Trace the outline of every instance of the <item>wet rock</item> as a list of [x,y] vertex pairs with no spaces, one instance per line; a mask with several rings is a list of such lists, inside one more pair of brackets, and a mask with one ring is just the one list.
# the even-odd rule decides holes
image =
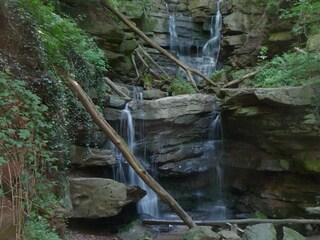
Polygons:
[[155,239],[156,235],[156,232],[153,230],[142,225],[142,222],[139,220],[137,220],[124,227],[123,229],[120,229],[119,233],[116,235],[122,240],[134,240],[151,239],[149,240]]
[[167,95],[167,93],[157,89],[149,89],[151,90],[147,90],[143,91],[143,98],[146,100],[153,100],[166,97]]
[[246,228],[244,234],[241,239],[244,240],[258,240],[256,239],[263,240],[275,240],[277,239],[276,235],[276,231],[274,225],[269,223],[265,223],[267,224],[257,224]]
[[72,146],[71,151],[70,149],[71,159],[71,163],[75,165],[77,165],[81,167],[92,166],[111,166],[116,164],[115,154],[113,150],[103,149],[87,148],[76,146]]
[[95,218],[115,216],[121,211],[122,207],[126,204],[127,194],[127,190],[125,185],[110,179],[96,178],[70,178],[70,192],[72,204],[73,208],[71,216],[73,218]]
[[223,231],[219,231],[218,233],[222,238],[224,240],[239,240],[241,239],[237,234],[236,232],[225,230],[221,230]]
[[220,235],[216,233],[211,230],[211,227],[203,226],[198,226],[192,228],[186,232],[182,234],[181,239],[182,240],[218,240],[220,239]]
[[119,109],[124,109],[127,102],[125,99],[118,96],[112,95],[111,94],[108,102],[108,104],[107,102],[108,107]]
[[305,240],[306,238],[296,231],[292,229],[285,227],[283,227],[283,231],[284,237],[283,235],[283,240]]
[[133,203],[133,202],[137,202],[145,196],[147,192],[145,190],[138,186],[127,186],[127,195],[126,204]]
[[177,118],[181,116],[193,114],[198,114],[212,111],[215,101],[215,97],[211,95],[195,94],[190,95],[181,95],[172,97],[168,97],[160,99],[148,101],[134,101],[129,103],[129,106],[132,111],[132,114],[135,119],[152,120],[164,119],[168,120],[172,120]]

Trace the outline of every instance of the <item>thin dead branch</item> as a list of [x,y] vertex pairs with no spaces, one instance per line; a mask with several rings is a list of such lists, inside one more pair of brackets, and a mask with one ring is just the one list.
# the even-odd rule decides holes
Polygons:
[[264,70],[270,67],[271,65],[272,64],[268,64],[259,69],[253,72],[247,74],[242,77],[232,81],[224,85],[223,87],[226,88],[233,86],[242,82],[246,79],[247,79],[254,76]]
[[131,98],[121,91],[116,84],[113,83],[108,77],[104,77],[105,80],[108,85],[120,96],[125,98],[125,100],[129,100],[127,101],[131,100]]

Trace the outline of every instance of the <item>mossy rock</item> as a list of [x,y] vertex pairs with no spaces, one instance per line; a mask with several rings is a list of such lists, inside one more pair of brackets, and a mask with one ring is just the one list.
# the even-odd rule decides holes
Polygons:
[[142,17],[144,13],[143,5],[138,3],[138,5],[136,1],[122,1],[120,5],[119,3],[119,8],[120,12],[121,12],[125,14],[127,18],[132,19],[138,19],[142,18]]
[[315,151],[311,151],[309,152],[303,152],[295,154],[293,158],[296,165],[299,169],[300,171],[305,172],[312,172],[319,173],[320,171],[320,152]]
[[289,31],[285,31],[287,32],[282,32],[270,33],[269,37],[269,41],[275,42],[280,41],[288,41],[293,40],[293,36],[291,32]]
[[320,33],[313,35],[311,35],[308,39],[307,45],[309,50],[312,51],[320,51],[320,43],[319,45],[320,39]]

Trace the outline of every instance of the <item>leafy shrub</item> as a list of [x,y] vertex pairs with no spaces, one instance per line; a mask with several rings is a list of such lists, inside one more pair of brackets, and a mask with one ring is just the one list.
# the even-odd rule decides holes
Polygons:
[[41,218],[36,221],[28,221],[25,223],[23,235],[23,239],[26,240],[60,240],[59,236],[54,232],[51,230],[50,229],[49,225]]
[[[40,98],[27,89],[24,82],[13,78],[4,73],[0,73],[0,101],[1,105],[0,120],[0,166],[6,164],[14,170],[16,176],[13,178],[5,179],[6,183],[11,187],[10,192],[14,199],[16,211],[15,214],[15,221],[18,226],[22,226],[24,220],[23,216],[25,213],[32,218],[37,219],[40,212],[44,216],[50,218],[54,216],[54,210],[58,204],[56,195],[54,193],[55,182],[49,178],[50,173],[58,175],[58,161],[50,147],[49,140],[54,132],[53,125],[48,121],[46,116],[48,108],[42,104]],[[21,228],[18,228],[17,237],[21,234]],[[19,213],[21,210],[23,214]]]
[[196,89],[192,86],[190,82],[187,82],[185,79],[179,78],[173,80],[168,89],[168,91],[172,93],[174,95],[190,94],[194,94],[197,93]]
[[290,53],[286,53],[281,56],[277,56],[271,60],[272,66],[256,75],[254,79],[254,85],[257,87],[264,87],[295,86],[302,85],[313,82],[318,82],[320,79],[320,73],[319,64],[320,58],[319,54],[313,53],[314,54]]

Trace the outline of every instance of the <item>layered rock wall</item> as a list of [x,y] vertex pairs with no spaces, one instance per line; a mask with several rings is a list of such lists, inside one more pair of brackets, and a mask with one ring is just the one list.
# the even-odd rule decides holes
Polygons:
[[226,96],[222,109],[222,113],[226,137],[225,149],[222,163],[226,170],[226,181],[232,192],[238,196],[237,201],[242,203],[251,210],[259,210],[267,214],[271,217],[284,217],[300,215],[307,215],[306,206],[316,206],[317,196],[320,190],[319,184],[320,158],[320,124],[318,116],[316,97],[319,93],[319,85],[310,85],[303,87],[299,87],[268,89],[227,89],[223,90]]

